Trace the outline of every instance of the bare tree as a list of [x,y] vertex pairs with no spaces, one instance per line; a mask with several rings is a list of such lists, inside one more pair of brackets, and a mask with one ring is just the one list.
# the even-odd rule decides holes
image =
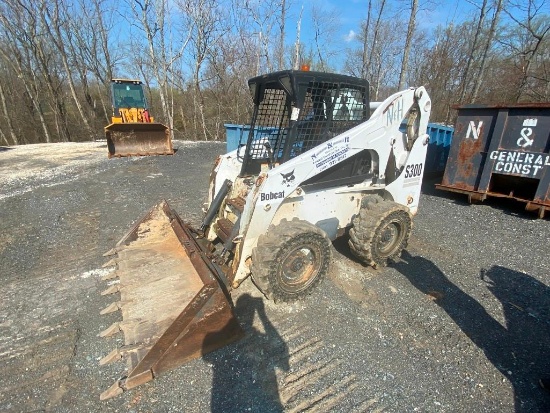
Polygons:
[[[12,119],[12,115],[9,108],[7,103],[6,96],[3,85],[1,80],[0,82],[0,101],[2,113],[4,117],[6,124],[7,131],[7,135],[3,132],[1,128],[0,129],[3,138],[7,145],[13,144],[14,145],[18,145],[19,143],[13,124]],[[7,136],[11,137],[11,144],[7,137]]]
[[362,78],[366,78],[368,70],[369,63],[369,35],[370,25],[372,13],[372,0],[369,0],[368,4],[367,17],[365,22],[362,27],[363,27],[363,31],[362,35],[363,39],[362,50],[362,54],[361,67],[360,74]]
[[73,65],[70,64],[68,50],[73,44],[74,39],[71,33],[69,22],[70,17],[68,16],[66,6],[63,0],[56,0],[52,1],[46,0],[42,0],[41,8],[44,12],[40,15],[42,25],[49,40],[55,47],[57,53],[61,60],[74,104],[80,116],[80,118],[90,138],[95,138],[95,134],[91,127],[86,114],[85,114],[78,95],[73,77],[74,69],[85,66],[83,62],[75,62],[73,58]]
[[[465,99],[469,78],[469,74],[472,67],[472,64],[476,58],[476,53],[479,43],[479,39],[483,32],[486,14],[487,14],[488,0],[483,0],[481,5],[479,7],[479,15],[476,28],[475,30],[470,52],[467,60],[464,72],[459,102],[463,102]],[[472,2],[472,4],[476,4]]]
[[332,46],[337,35],[339,24],[339,16],[335,9],[330,10],[322,7],[317,4],[313,4],[311,10],[313,30],[313,42],[315,50],[316,62],[315,66],[317,70],[324,71],[328,71],[335,67],[331,63],[339,52]]
[[[284,55],[284,41],[281,40],[284,35],[287,6],[286,1],[282,0],[247,0],[241,1],[237,0],[235,4],[240,13],[244,13],[244,18],[249,22],[249,26],[254,29],[248,31],[248,35],[257,38],[257,49],[256,53],[257,65],[257,74],[273,71],[276,66],[280,66]],[[275,26],[279,26],[279,31],[278,36],[275,36]],[[280,46],[282,41],[283,50],[277,50]]]
[[521,68],[521,76],[515,99],[519,102],[526,93],[526,87],[532,75],[531,70],[531,65],[535,62],[539,52],[544,43],[548,38],[550,30],[550,20],[547,15],[542,15],[541,11],[546,4],[545,1],[528,0],[527,4],[523,3],[509,3],[517,10],[519,10],[525,14],[525,19],[519,19],[516,14],[507,9],[505,11],[510,19],[514,21],[527,37],[524,44],[519,48],[509,43],[509,46],[513,48],[518,53],[519,61]]
[[474,79],[474,85],[471,100],[473,102],[477,101],[479,93],[484,77],[490,51],[493,44],[494,39],[496,30],[503,7],[503,0],[496,0],[495,10],[492,18],[490,27],[486,37],[485,45],[480,59],[480,64],[479,69]]
[[285,53],[286,25],[286,21],[287,13],[291,5],[292,1],[290,0],[280,0],[280,12],[277,18],[279,29],[279,43],[276,49],[275,54],[277,62],[277,70],[283,70],[285,67]]
[[[109,93],[110,81],[113,77],[113,71],[117,69],[120,53],[118,45],[113,42],[114,35],[113,31],[115,10],[107,0],[79,0],[74,5],[73,10],[76,10],[70,21],[70,30],[75,40],[69,44],[74,59],[80,62],[75,68],[78,74],[82,92],[91,111],[99,118],[105,121],[109,121],[111,115]],[[95,85],[96,91],[92,90]]]
[[[403,22],[387,15],[389,11],[386,0],[380,0],[375,7],[371,1],[369,1],[366,19],[362,26],[361,34],[357,37],[361,44],[361,49],[359,53],[355,52],[347,62],[347,67],[351,72],[369,80],[371,97],[376,100],[381,90],[386,87],[395,88],[398,75],[396,56],[402,56],[402,43],[400,34]],[[358,63],[360,64],[359,70],[351,67]]]
[[[166,0],[131,0],[131,9],[135,18],[140,24],[139,29],[145,34],[146,44],[146,60],[138,52],[135,57],[138,69],[144,77],[144,81],[150,90],[151,82],[159,83],[157,90],[159,95],[163,116],[172,134],[174,127],[174,116],[173,93],[171,79],[171,70],[175,61],[180,59],[190,39],[181,39],[180,47],[174,50],[170,41],[172,33],[169,21],[171,3]],[[134,39],[135,43],[132,50],[140,50],[139,39]],[[150,68],[153,79],[146,73],[146,68]],[[207,0],[198,0],[197,3],[201,3]]]
[[[386,0],[381,0],[380,3],[375,23],[374,22],[373,32],[371,36],[372,39],[370,49],[367,55],[367,66],[366,73],[371,73],[374,71],[373,62],[373,55],[375,55],[375,51],[379,45],[380,27],[381,29],[382,18],[386,4]],[[366,33],[367,39],[370,34]],[[369,6],[369,13],[371,10]],[[375,93],[375,97],[378,95]]]
[[297,21],[296,38],[294,48],[293,68],[296,70],[299,69],[300,65],[302,62],[302,50],[301,33],[301,29],[303,10],[303,6],[302,6],[299,17]]
[[425,85],[429,91],[432,101],[438,103],[433,107],[431,120],[448,124],[452,123],[454,114],[451,110],[451,105],[456,104],[459,96],[458,90],[463,74],[463,68],[457,62],[465,61],[470,50],[468,35],[470,31],[468,22],[457,26],[453,25],[439,27],[436,31],[433,45],[424,51],[419,61],[420,67],[415,75],[415,83]]
[[[43,133],[43,137],[46,142],[52,141],[41,103],[41,86],[39,77],[40,63],[37,58],[37,50],[40,45],[37,31],[38,25],[31,5],[16,1],[6,2],[1,5],[0,20],[4,42],[0,45],[0,54],[22,82],[25,90],[31,101],[35,112],[39,117]],[[47,90],[55,92],[55,88],[51,87],[51,82]]]
[[405,77],[407,73],[408,69],[409,56],[413,37],[416,26],[416,17],[418,9],[418,0],[410,0],[411,4],[411,11],[408,24],[406,37],[402,60],[400,73],[399,77],[398,90],[402,90],[405,85]]
[[205,140],[210,140],[209,132],[206,124],[205,111],[205,102],[201,84],[203,80],[201,75],[209,54],[228,31],[222,11],[215,0],[184,0],[180,5],[187,15],[188,23],[190,30],[190,37],[189,50],[192,61],[192,73],[194,92],[193,96],[195,109],[197,109],[199,124],[195,124],[195,130],[201,130],[202,135]]

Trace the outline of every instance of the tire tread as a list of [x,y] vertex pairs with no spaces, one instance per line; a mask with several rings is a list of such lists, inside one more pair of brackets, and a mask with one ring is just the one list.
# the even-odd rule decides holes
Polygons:
[[[297,300],[309,295],[312,290],[320,283],[328,271],[332,256],[331,241],[323,230],[316,226],[306,221],[294,218],[290,221],[284,219],[277,225],[271,225],[266,233],[259,236],[257,245],[252,252],[252,278],[257,287],[262,291],[267,298],[288,302]],[[274,284],[273,279],[273,273],[277,263],[277,257],[282,248],[294,238],[309,233],[316,237],[321,236],[326,244],[322,247],[324,256],[323,263],[315,280],[303,291],[294,294],[290,294],[284,291]]]

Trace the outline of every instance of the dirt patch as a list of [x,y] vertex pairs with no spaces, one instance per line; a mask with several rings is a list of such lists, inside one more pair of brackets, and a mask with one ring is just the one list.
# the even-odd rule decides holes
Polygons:
[[49,185],[54,178],[65,177],[62,183],[74,180],[82,169],[90,169],[106,160],[107,154],[106,144],[101,142],[72,143],[35,144],[12,147],[8,150],[0,152],[0,199],[24,193],[36,188]]

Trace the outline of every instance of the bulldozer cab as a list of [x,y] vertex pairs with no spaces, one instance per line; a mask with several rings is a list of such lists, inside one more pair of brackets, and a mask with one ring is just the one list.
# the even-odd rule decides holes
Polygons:
[[243,137],[238,155],[242,157],[241,176],[256,175],[263,170],[285,162],[347,130],[369,119],[369,88],[368,81],[347,76],[318,72],[287,70],[249,79],[249,87],[254,103],[254,109],[249,135]]
[[145,109],[148,107],[143,88],[142,82],[139,80],[135,80],[113,79],[111,86],[113,107],[115,114],[119,113],[119,109],[124,108],[136,108]]

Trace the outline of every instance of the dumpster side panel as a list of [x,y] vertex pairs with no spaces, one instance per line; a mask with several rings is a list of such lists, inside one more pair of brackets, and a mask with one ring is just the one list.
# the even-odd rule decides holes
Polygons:
[[[239,148],[239,145],[246,145],[247,140],[250,133],[251,127],[250,125],[224,124],[226,131],[226,149],[228,153]],[[254,139],[258,140],[265,137],[269,138],[276,139],[276,134],[279,128],[275,127],[255,126],[254,129]]]
[[547,152],[550,141],[550,108],[525,108],[521,107],[519,108],[510,108],[508,111],[508,116],[506,132],[503,136],[501,142],[501,148],[511,150],[524,150],[532,152],[541,153]]
[[456,122],[453,139],[447,162],[443,179],[442,185],[449,186],[464,190],[473,191],[477,190],[486,157],[489,144],[495,126],[498,110],[494,110],[482,112],[474,109],[468,109],[460,111]]
[[430,137],[427,152],[425,168],[425,174],[429,174],[433,175],[440,174],[444,172],[451,145],[453,134],[453,128],[448,126],[441,125],[433,123],[428,124],[427,132]]
[[484,200],[487,196],[513,198],[526,203],[526,209],[539,211],[539,216],[543,217],[545,212],[550,209],[550,103],[540,104],[521,104],[510,106],[490,106],[472,105],[459,107],[453,142],[442,183],[438,188],[468,194],[470,200]]
[[227,153],[237,149],[242,138],[244,134],[244,141],[245,143],[247,138],[250,130],[250,125],[228,124],[224,124],[226,131],[226,147]]

